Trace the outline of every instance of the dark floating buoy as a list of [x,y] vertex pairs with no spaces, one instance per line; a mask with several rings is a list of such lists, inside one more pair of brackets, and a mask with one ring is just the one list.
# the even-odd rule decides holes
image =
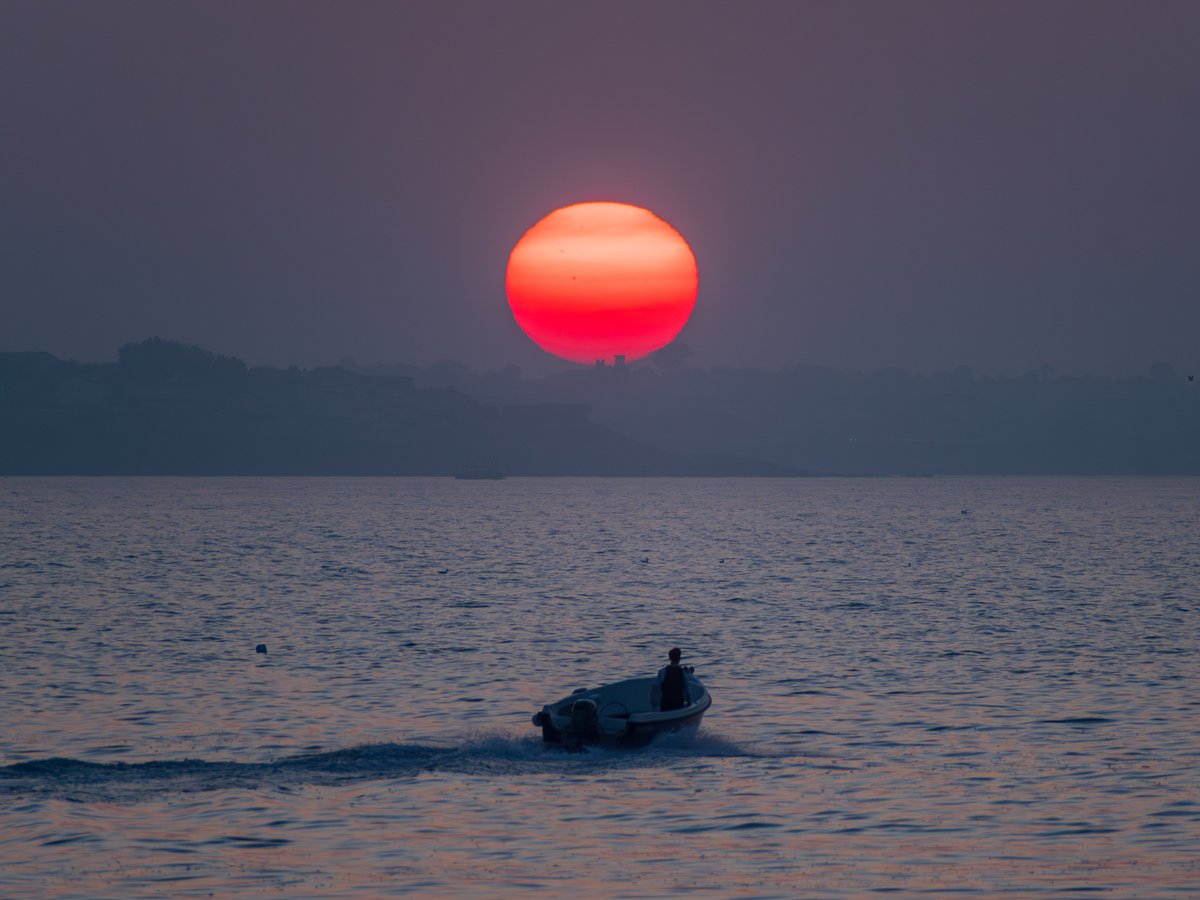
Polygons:
[[438,574],[447,574],[448,572],[448,568],[443,568],[438,570]]
[[259,654],[267,654],[267,647],[264,643],[260,643],[256,645],[255,652]]

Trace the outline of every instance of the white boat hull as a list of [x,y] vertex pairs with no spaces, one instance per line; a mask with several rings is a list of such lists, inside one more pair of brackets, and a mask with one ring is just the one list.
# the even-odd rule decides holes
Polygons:
[[686,677],[690,703],[679,709],[663,711],[659,705],[659,688],[657,677],[629,679],[593,689],[580,689],[557,702],[545,705],[533,718],[533,723],[541,727],[544,741],[573,749],[588,745],[637,747],[646,745],[659,734],[696,729],[713,700],[699,679],[690,673]]

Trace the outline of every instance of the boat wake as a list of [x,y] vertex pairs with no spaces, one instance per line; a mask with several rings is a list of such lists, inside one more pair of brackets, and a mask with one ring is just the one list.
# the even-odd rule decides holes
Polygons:
[[571,754],[545,745],[538,736],[515,737],[502,733],[479,733],[467,736],[460,745],[451,747],[416,743],[378,743],[318,753],[303,753],[263,762],[245,762],[190,759],[102,763],[59,757],[25,761],[0,767],[0,797],[37,796],[72,800],[134,802],[164,794],[236,789],[292,790],[307,785],[332,785],[371,780],[403,779],[436,772],[505,777],[551,773],[584,775],[615,770],[664,767],[694,758],[771,756],[702,730],[694,736],[660,735],[648,748],[630,750],[592,748]]

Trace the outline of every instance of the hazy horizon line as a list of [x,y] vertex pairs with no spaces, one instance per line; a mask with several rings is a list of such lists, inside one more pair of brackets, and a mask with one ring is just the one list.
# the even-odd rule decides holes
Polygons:
[[[848,375],[902,375],[912,377],[927,377],[965,373],[972,378],[1020,378],[1036,375],[1043,377],[1119,380],[1145,378],[1164,380],[1196,374],[1170,360],[1160,359],[1148,362],[1142,372],[1122,374],[1066,369],[1047,363],[1023,370],[983,370],[966,361],[946,368],[888,365],[866,368],[796,360],[790,363],[760,365],[714,362],[707,365],[690,362],[674,366],[666,366],[653,362],[651,353],[628,362],[628,369],[645,369],[664,374],[686,370],[703,372],[722,371],[740,371],[774,373],[797,369],[823,370]],[[42,348],[0,349],[0,354],[28,354],[45,353],[57,359],[82,365],[118,364],[120,348],[153,340],[201,349],[216,356],[239,360],[251,368],[262,368],[314,370],[326,368],[389,369],[409,369],[426,372],[442,367],[452,367],[469,376],[497,376],[515,370],[518,378],[532,380],[593,370],[596,366],[549,358],[533,372],[514,360],[497,367],[480,366],[460,359],[442,357],[425,364],[398,359],[390,361],[363,361],[348,353],[335,360],[304,364],[299,363],[257,362],[237,354],[214,350],[203,344],[152,335],[118,345],[111,358],[87,359],[62,355]]]

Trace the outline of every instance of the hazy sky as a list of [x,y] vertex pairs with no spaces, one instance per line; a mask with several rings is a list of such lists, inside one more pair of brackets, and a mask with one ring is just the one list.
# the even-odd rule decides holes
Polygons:
[[0,350],[42,349],[78,359],[112,359],[119,344],[157,334],[268,364],[461,360],[483,370],[513,362],[535,372],[551,361],[513,323],[504,295],[503,265],[514,242],[540,216],[569,201],[611,199],[647,206],[678,228],[694,247],[700,270],[700,296],[683,336],[699,364],[951,367],[1018,373],[1047,363],[1065,372],[1142,373],[1157,359],[1200,370],[1200,2],[613,3],[418,2],[0,2]]

